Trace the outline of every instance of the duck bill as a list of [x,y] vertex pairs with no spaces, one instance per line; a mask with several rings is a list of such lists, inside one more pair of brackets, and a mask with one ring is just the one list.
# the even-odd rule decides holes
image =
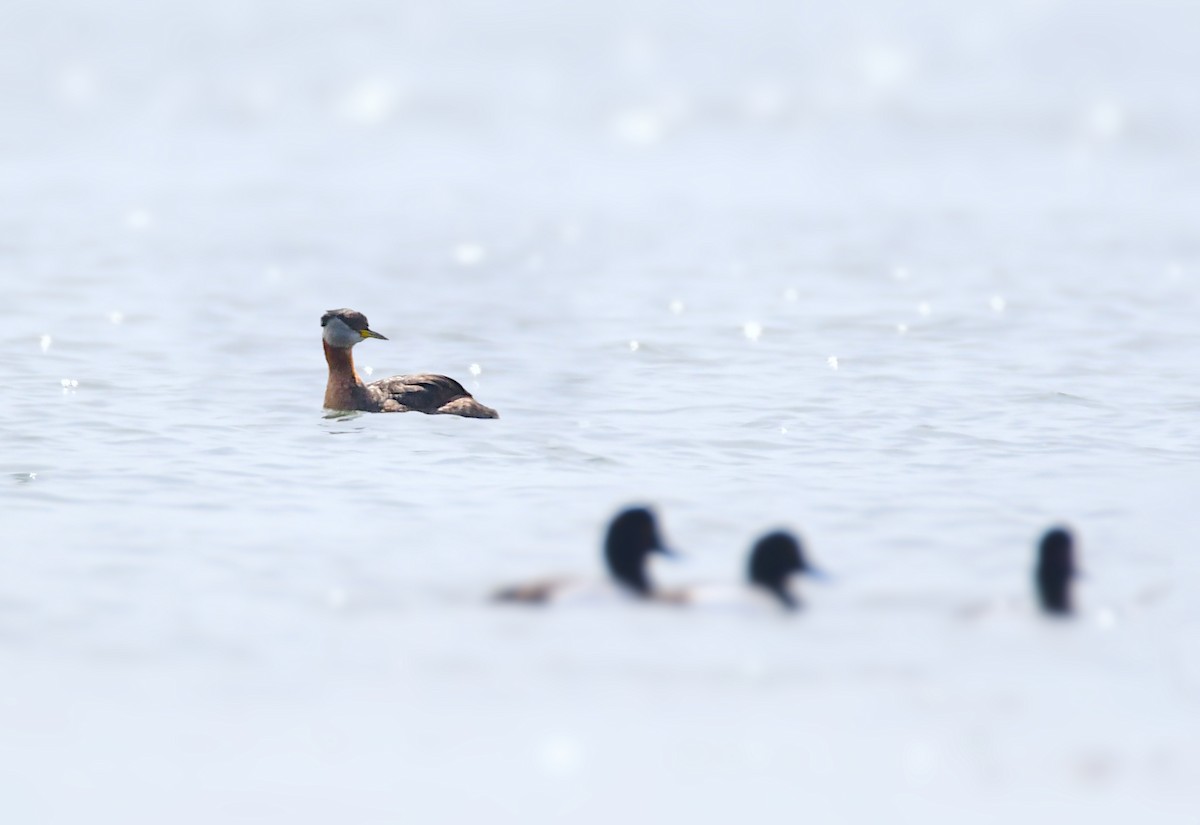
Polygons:
[[388,340],[385,336],[369,329],[364,329],[360,331],[360,333],[364,339],[369,338],[373,338],[383,340]]

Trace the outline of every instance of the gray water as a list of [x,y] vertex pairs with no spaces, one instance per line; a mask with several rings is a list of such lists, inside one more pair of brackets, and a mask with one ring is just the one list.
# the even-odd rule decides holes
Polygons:
[[[919,3],[534,3],[9,3],[0,26],[0,288],[5,307],[0,368],[0,819],[14,823],[410,822],[721,821],[797,818],[826,822],[1194,821],[1200,765],[1200,619],[1195,558],[1200,270],[1196,10],[1183,3]],[[662,583],[736,581],[752,538],[774,525],[797,529],[833,582],[804,586],[805,613],[626,606],[506,611],[485,602],[492,587],[541,573],[595,573],[604,521],[626,502],[652,502],[684,560],[654,568]],[[363,372],[444,371],[501,412],[499,422],[409,415],[326,417],[318,317],[340,305],[360,309],[389,340],[356,349]],[[1077,530],[1086,574],[1073,623],[1041,621],[1027,601],[1032,543],[1057,521]]]

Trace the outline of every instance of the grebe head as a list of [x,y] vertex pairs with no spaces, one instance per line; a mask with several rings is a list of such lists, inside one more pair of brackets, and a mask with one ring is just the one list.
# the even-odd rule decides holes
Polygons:
[[802,573],[817,576],[821,573],[808,563],[801,544],[797,538],[789,532],[780,530],[768,534],[759,539],[753,547],[749,559],[747,573],[751,584],[766,589],[788,610],[798,608],[798,602],[787,586],[791,575]]
[[650,596],[653,589],[645,568],[646,559],[654,552],[671,555],[671,551],[664,545],[659,534],[654,514],[646,507],[633,507],[620,512],[611,522],[605,539],[604,554],[610,574],[618,583],[640,596]]
[[1047,613],[1057,615],[1067,615],[1073,612],[1070,588],[1070,582],[1076,575],[1073,535],[1066,529],[1059,526],[1047,531],[1040,542],[1035,573],[1035,583],[1041,607]]
[[387,340],[386,337],[369,329],[368,321],[362,313],[344,308],[327,311],[321,318],[323,340],[331,347],[347,349],[367,338]]

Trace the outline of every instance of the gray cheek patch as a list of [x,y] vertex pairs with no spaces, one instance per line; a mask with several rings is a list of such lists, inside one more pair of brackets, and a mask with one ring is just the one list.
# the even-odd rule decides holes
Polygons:
[[322,335],[325,342],[334,347],[348,348],[362,341],[362,335],[351,328],[338,317],[330,317],[324,325]]

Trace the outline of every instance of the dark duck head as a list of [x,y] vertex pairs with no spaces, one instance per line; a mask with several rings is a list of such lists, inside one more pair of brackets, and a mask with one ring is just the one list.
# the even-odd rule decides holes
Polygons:
[[747,571],[748,579],[751,584],[767,591],[788,610],[799,608],[799,602],[788,587],[792,575],[803,574],[818,577],[824,575],[809,563],[799,540],[789,532],[780,530],[769,533],[758,540],[751,550]]
[[1066,528],[1056,527],[1047,531],[1040,542],[1034,578],[1041,609],[1050,615],[1065,616],[1072,614],[1071,582],[1077,575],[1073,536]]
[[646,571],[647,557],[656,552],[665,555],[672,555],[661,539],[654,514],[646,507],[633,507],[620,512],[609,525],[604,543],[604,556],[610,575],[621,586],[639,597],[652,597],[655,591]]

